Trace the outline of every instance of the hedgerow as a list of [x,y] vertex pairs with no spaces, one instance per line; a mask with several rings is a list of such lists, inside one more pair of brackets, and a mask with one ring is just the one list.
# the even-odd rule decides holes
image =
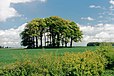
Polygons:
[[89,76],[93,76],[93,75],[97,76],[95,75],[99,76],[104,72],[105,66],[107,63],[106,59],[101,57],[101,56],[96,54],[96,53],[89,51],[85,51],[87,52],[75,54],[73,53],[69,53],[65,54],[63,58],[64,60],[63,59],[64,63],[64,66],[63,67],[66,71],[65,70],[66,74],[67,75],[69,75],[72,76],[70,75],[75,76],[84,76],[82,75]]
[[105,71],[102,75],[103,76],[114,76],[114,47],[113,49],[112,44],[108,43],[102,43],[102,45],[101,43],[99,47],[96,51],[96,53],[100,55],[106,59],[107,59],[108,62],[106,66],[105,67],[106,70]]
[[114,47],[113,49],[112,44],[108,43],[102,43],[102,45],[101,43],[99,47],[96,51],[96,53],[102,56],[103,57],[105,57],[107,59],[108,63],[106,67],[106,68],[110,68],[109,69],[114,67]]

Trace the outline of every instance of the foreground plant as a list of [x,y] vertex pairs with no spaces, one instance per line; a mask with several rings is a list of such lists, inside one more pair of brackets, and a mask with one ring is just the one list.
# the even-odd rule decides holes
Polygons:
[[[101,76],[102,72],[103,74],[105,70],[105,67],[107,63],[106,59],[94,52],[90,51],[85,51],[87,52],[79,53],[65,53],[61,56],[51,53],[44,53],[39,56],[36,56],[33,61],[29,58],[23,59],[22,61],[16,62],[16,63],[5,66],[0,69],[0,76],[84,76],[82,75],[87,76]],[[27,59],[29,60],[25,60]]]

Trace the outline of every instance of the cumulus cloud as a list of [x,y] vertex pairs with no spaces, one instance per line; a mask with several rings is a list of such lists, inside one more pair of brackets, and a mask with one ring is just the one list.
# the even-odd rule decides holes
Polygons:
[[114,1],[112,0],[109,1],[110,4],[114,5]]
[[[89,42],[106,42],[104,41],[109,42],[114,42],[114,34],[113,27],[114,29],[114,24],[98,24],[94,26],[86,26],[78,24],[84,35],[83,36],[82,42],[72,44],[75,46],[80,46],[78,45],[82,46],[83,44],[83,46],[87,44]],[[20,43],[21,41],[21,39],[19,35],[24,29],[24,28],[27,23],[24,24],[15,29],[13,28],[6,30],[0,30],[0,45],[12,47],[21,47]]]
[[111,4],[109,8],[110,11],[113,11],[114,9],[114,1],[112,0],[110,0],[109,3]]
[[0,44],[1,46],[5,46],[6,48],[6,46],[11,47],[20,47],[20,45],[21,39],[19,34],[24,30],[24,28],[27,23],[24,24],[20,26],[16,29],[12,28],[7,30],[0,30]]
[[28,2],[37,1],[45,2],[47,0],[0,0],[0,21],[5,21],[9,18],[20,16],[21,16],[17,11],[17,10],[12,7],[11,6],[12,2],[13,4],[18,3],[24,3]]
[[92,20],[95,20],[91,17],[86,17],[88,18],[81,17],[82,20],[94,21]]
[[84,36],[83,34],[83,38],[82,43],[95,42],[106,42],[104,41],[109,42],[114,42],[114,34],[113,27],[114,29],[114,24],[98,24],[94,26],[86,26],[80,25],[81,31],[82,29]]
[[11,3],[21,3],[32,2],[34,0],[10,0]]

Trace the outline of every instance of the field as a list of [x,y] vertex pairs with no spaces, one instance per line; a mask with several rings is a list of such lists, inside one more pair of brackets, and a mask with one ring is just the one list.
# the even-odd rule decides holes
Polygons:
[[31,57],[35,55],[39,55],[39,53],[41,53],[45,51],[47,53],[52,52],[60,55],[64,53],[65,52],[83,52],[87,50],[91,50],[92,51],[96,49],[96,47],[75,47],[73,48],[52,48],[54,49],[50,48],[46,49],[45,48],[41,49],[0,49],[0,63],[7,64],[11,63],[16,61],[16,59],[24,59],[22,58],[26,55],[25,54],[32,56]]
[[90,47],[82,47],[64,48],[54,48],[30,49],[25,49],[15,48],[17,49],[12,48],[4,49],[0,49],[0,76],[40,76],[38,75],[47,76],[58,76],[83,76],[81,75],[88,76],[93,76],[91,75],[98,76],[113,76],[114,74],[113,70],[114,68],[113,63],[114,65],[114,48],[109,45],[110,46]]

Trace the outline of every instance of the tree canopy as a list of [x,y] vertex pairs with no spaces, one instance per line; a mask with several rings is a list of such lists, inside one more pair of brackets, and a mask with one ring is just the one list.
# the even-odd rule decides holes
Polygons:
[[40,48],[45,47],[67,47],[68,43],[70,43],[70,47],[72,47],[73,41],[76,42],[77,42],[81,41],[82,37],[82,31],[80,31],[80,29],[75,22],[68,20],[66,20],[60,17],[56,16],[50,16],[52,17],[44,18],[36,18],[29,22],[28,23],[25,27],[24,31],[22,31],[20,35],[22,39],[21,44],[21,45],[26,46],[28,47],[26,48],[35,48],[42,47]]

